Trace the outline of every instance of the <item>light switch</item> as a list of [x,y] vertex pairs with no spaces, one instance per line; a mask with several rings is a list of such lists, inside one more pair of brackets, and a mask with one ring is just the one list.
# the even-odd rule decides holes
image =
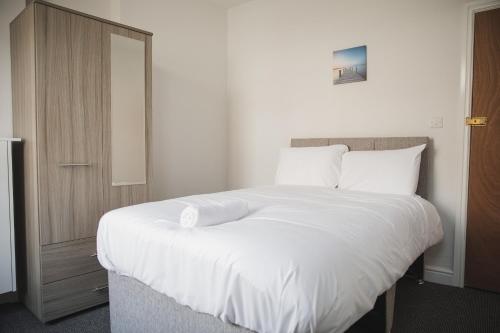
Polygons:
[[430,123],[430,127],[433,128],[443,128],[443,117],[432,117]]

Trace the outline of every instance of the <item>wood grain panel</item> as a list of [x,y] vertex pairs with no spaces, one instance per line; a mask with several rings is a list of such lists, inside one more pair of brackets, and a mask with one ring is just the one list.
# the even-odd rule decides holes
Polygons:
[[340,144],[344,144],[348,146],[350,151],[367,150],[374,150],[374,148],[375,142],[373,138],[333,138],[329,139],[329,145]]
[[107,270],[101,270],[94,272],[51,283],[43,286],[43,320],[47,321],[67,315],[89,307],[108,302],[107,277]]
[[[150,187],[152,171],[151,150],[152,94],[151,96],[152,69],[151,60],[152,53],[151,42],[151,36],[147,36],[139,33],[111,25],[105,24],[103,27],[103,33],[102,37],[103,45],[103,69],[102,73],[103,91],[103,113],[104,135],[103,139],[104,155],[104,197],[106,201],[105,206],[106,211],[121,207],[145,202],[149,200],[150,196]],[[110,37],[112,33],[143,41],[145,42],[146,80],[145,92],[146,132],[146,175],[147,183],[143,185],[112,186],[111,136],[110,132],[111,126],[111,82],[110,78],[111,68],[111,44]]]
[[[97,223],[105,208],[116,207],[144,201],[149,198],[149,187],[138,188],[106,189],[109,200],[104,200],[104,188],[109,165],[103,162],[103,133],[110,130],[109,123],[109,108],[104,111],[102,105],[110,100],[102,100],[102,93],[109,93],[109,87],[102,86],[103,72],[103,42],[102,23],[108,21],[41,1],[35,0],[11,24],[11,46],[14,134],[24,139],[24,207],[16,208],[17,219],[23,221],[16,228],[22,239],[18,243],[19,294],[23,302],[40,320],[47,321],[107,301],[107,291],[95,293],[92,289],[106,284],[106,273],[98,264],[94,255]],[[108,22],[123,34],[146,41],[146,122],[148,165],[148,184],[151,180],[150,145],[151,135],[151,34],[123,29],[121,24]],[[89,163],[85,166],[63,168],[60,163]]]
[[300,138],[298,139],[292,138],[291,141],[291,147],[311,147],[328,146],[329,139],[325,138],[303,138],[305,139]]
[[[37,33],[36,54],[37,94],[40,192],[45,194],[41,199],[40,208],[41,241],[42,245],[95,236],[98,222],[103,212],[102,164],[101,51],[101,24],[96,21],[49,7],[36,5],[36,29]],[[90,166],[60,167],[64,163],[88,163]]]
[[472,116],[488,116],[488,124],[484,127],[472,127],[470,143],[468,210],[466,249],[465,285],[477,288],[500,292],[500,142],[500,8],[475,14],[472,101]]
[[37,316],[41,316],[40,270],[39,253],[39,239],[37,173],[38,166],[37,161],[36,113],[35,74],[35,56],[34,9],[31,5],[23,11],[10,25],[11,57],[12,85],[13,131],[14,136],[24,139],[23,170],[23,185],[24,209],[20,210],[23,215],[17,215],[16,220],[17,246],[18,293],[22,302]]
[[104,269],[97,260],[96,245],[96,237],[67,242],[43,246],[41,251],[42,271],[42,283],[46,284],[52,282],[99,270]]

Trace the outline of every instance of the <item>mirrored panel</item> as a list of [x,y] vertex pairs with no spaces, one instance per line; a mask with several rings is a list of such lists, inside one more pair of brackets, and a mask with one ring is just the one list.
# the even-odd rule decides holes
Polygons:
[[111,34],[111,143],[112,165],[112,186],[118,186],[140,184],[146,184],[146,142],[145,109],[145,42],[115,34]]

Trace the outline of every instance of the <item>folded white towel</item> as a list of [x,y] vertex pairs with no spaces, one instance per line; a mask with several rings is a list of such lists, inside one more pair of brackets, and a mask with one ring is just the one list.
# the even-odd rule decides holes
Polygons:
[[180,216],[180,226],[187,228],[215,225],[237,220],[247,215],[249,211],[247,202],[241,199],[208,197],[194,196],[180,199],[176,199],[180,202],[186,204],[186,208],[183,209]]

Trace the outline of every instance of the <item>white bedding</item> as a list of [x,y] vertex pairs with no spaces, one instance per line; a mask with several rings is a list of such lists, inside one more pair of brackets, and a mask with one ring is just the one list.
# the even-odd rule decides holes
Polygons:
[[249,202],[250,214],[241,220],[204,228],[182,229],[176,222],[183,206],[174,200],[154,202],[114,210],[103,216],[100,222],[97,239],[99,261],[107,269],[136,279],[198,312],[207,313],[258,332],[343,332],[373,307],[377,297],[396,282],[405,272],[411,263],[426,249],[441,240],[443,233],[439,217],[433,205],[420,197],[343,191],[320,187],[300,186],[272,186],[211,194],[207,195],[245,199]]

